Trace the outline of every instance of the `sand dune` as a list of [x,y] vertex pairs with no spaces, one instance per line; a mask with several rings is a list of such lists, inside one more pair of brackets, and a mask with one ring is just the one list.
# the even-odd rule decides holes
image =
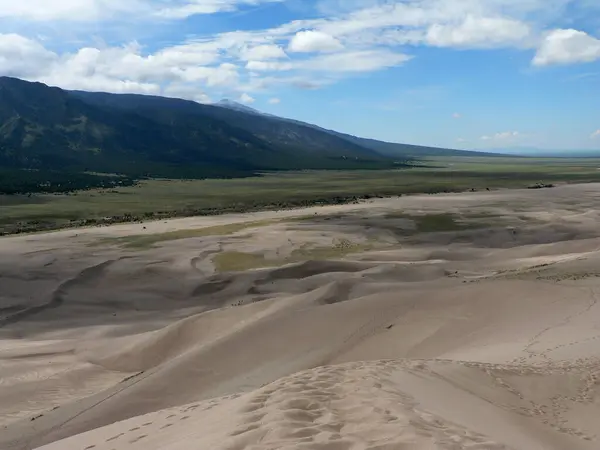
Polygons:
[[[129,225],[1,239],[0,268],[0,448],[5,449],[265,449],[597,449],[600,444],[600,359],[600,228],[600,185],[582,185],[535,191],[509,191],[388,199],[363,204],[210,218],[184,219],[140,225]],[[154,247],[134,249],[110,238],[222,225],[229,222],[257,223],[230,234],[160,241]],[[247,271],[219,271],[214,258],[227,252],[248,262]],[[434,229],[419,230],[419,216],[431,219]]]
[[[535,449],[597,448],[586,434],[557,425],[549,426],[550,420],[577,401],[584,402],[589,391],[589,380],[583,380],[575,373],[535,368],[442,360],[389,360],[325,366],[294,374],[250,393],[179,406],[127,420],[46,446],[41,449],[85,448],[104,449],[119,448],[144,449],[150,446],[169,450],[194,448],[227,449],[251,448],[256,449],[422,449],[441,448],[496,449],[522,448]],[[540,394],[551,388],[559,398],[550,411],[538,403]]]

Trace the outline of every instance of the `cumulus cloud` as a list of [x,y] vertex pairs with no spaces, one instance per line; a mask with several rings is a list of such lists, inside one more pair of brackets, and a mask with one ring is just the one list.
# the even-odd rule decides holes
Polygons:
[[597,130],[590,135],[591,139],[593,139],[600,138],[600,129]]
[[15,34],[0,34],[0,75],[22,77],[26,77],[38,75],[40,66],[47,66],[52,64],[58,59],[57,55],[45,49],[42,45],[37,42]]
[[268,102],[270,104],[276,105],[281,103],[281,100],[278,98],[270,98]]
[[[600,58],[600,40],[579,30],[554,30],[540,34],[550,24],[555,23],[574,0],[407,0],[400,2],[381,0],[319,0],[321,17],[287,22],[268,29],[240,30],[199,36],[151,51],[135,42],[121,45],[83,45],[79,48],[60,51],[35,39],[16,34],[0,34],[0,75],[9,75],[69,88],[118,92],[160,93],[207,102],[208,97],[264,91],[284,85],[305,89],[316,89],[365,72],[372,72],[400,66],[412,60],[412,46],[432,46],[451,49],[512,48],[536,50],[533,63],[539,66],[590,61]],[[153,23],[167,24],[197,14],[208,14],[264,5],[282,0],[36,0],[22,1],[0,0],[0,19],[27,24],[24,28],[36,35],[35,26],[41,22],[86,21],[107,21],[129,21],[151,27]],[[588,10],[600,8],[600,2],[588,1]],[[492,134],[488,139],[499,139]]]
[[533,65],[542,66],[554,64],[568,64],[592,62],[596,60],[600,60],[600,40],[582,31],[571,29],[557,29],[548,33],[543,40],[533,60]]
[[291,52],[303,53],[316,52],[332,52],[343,49],[343,46],[339,40],[328,34],[320,31],[309,30],[296,33],[290,41],[288,48]]
[[[164,48],[154,53],[146,53],[142,46],[134,42],[126,45],[114,47],[84,47],[73,52],[59,53],[47,49],[38,41],[14,34],[0,35],[0,75],[10,75],[71,89],[98,91],[176,95],[202,102],[207,102],[207,90],[222,92],[262,90],[280,84],[287,84],[303,89],[314,89],[333,82],[345,74],[374,71],[399,65],[409,60],[411,56],[385,49],[361,50],[324,53],[301,59],[277,58],[285,54],[280,46],[263,44],[255,45],[239,42],[244,36],[223,35],[209,41],[196,41]],[[243,62],[249,56],[265,59]],[[288,75],[281,76],[284,72],[292,72]]]
[[37,41],[20,36],[12,35],[0,35],[0,75],[13,76],[58,86],[68,89],[130,93],[178,95],[199,101],[207,100],[200,84],[207,87],[235,85],[239,80],[238,68],[235,64],[227,63],[204,65],[216,62],[215,55],[209,52],[194,52],[185,46],[178,46],[162,50],[154,54],[143,55],[140,46],[134,43],[120,47],[110,47],[102,48],[84,47],[72,53],[59,54],[46,49]]
[[248,94],[246,93],[244,93],[240,96],[239,101],[246,104],[251,104],[255,102],[255,99]]

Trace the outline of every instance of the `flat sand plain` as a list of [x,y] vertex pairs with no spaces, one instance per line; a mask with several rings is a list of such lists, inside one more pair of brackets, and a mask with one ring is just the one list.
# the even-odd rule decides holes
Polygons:
[[514,190],[390,198],[349,205],[121,225],[0,239],[0,448],[60,450],[177,449],[265,450],[286,449],[359,450],[425,449],[599,449],[600,441],[600,185],[588,184],[537,190]]

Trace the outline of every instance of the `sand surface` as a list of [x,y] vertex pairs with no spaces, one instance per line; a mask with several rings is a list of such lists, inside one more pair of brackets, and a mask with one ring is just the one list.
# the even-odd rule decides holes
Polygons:
[[[159,450],[209,449],[236,450],[314,449],[333,450],[460,449],[580,450],[600,447],[600,185],[589,184],[543,189],[394,198],[349,205],[121,225],[0,239],[0,449]],[[131,245],[141,237],[154,239],[154,245]]]

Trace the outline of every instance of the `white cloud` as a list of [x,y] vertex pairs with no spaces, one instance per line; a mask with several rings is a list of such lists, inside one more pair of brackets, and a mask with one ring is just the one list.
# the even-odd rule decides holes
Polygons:
[[189,67],[184,69],[177,67],[170,70],[176,77],[186,82],[202,82],[206,87],[225,86],[229,86],[236,85],[239,80],[239,74],[236,66],[230,63],[224,63],[217,66],[210,66],[212,67],[201,66]]
[[463,116],[459,113],[453,113],[452,116],[452,118],[457,119],[459,119]]
[[204,43],[191,42],[164,48],[159,51],[151,58],[156,65],[161,65],[183,67],[212,64],[220,60],[218,49]]
[[281,103],[281,100],[278,98],[270,98],[268,101],[269,105],[270,104],[276,105]]
[[123,93],[163,94],[171,96],[181,96],[198,101],[207,101],[203,87],[234,86],[239,83],[238,67],[230,63],[203,65],[215,62],[215,55],[209,51],[203,52],[198,48],[193,52],[194,46],[180,46],[164,49],[154,54],[143,55],[140,46],[134,43],[120,47],[110,47],[102,48],[84,47],[73,53],[59,54],[46,49],[39,42],[14,34],[0,35],[0,75],[14,76],[34,81],[38,81],[68,89],[74,89]]
[[552,31],[546,35],[533,60],[533,65],[542,66],[554,64],[568,64],[592,62],[596,60],[600,60],[600,40],[593,37],[584,32],[571,29],[558,29]]
[[[377,71],[400,66],[411,59],[411,46],[430,46],[465,49],[476,48],[538,48],[534,63],[538,65],[576,62],[600,58],[600,40],[577,30],[553,30],[546,35],[539,32],[563,16],[565,6],[581,0],[408,0],[392,2],[385,0],[319,0],[322,12],[326,11],[329,16],[288,22],[270,29],[235,31],[204,35],[151,51],[134,42],[123,45],[87,44],[70,51],[55,51],[51,40],[41,41],[14,34],[0,34],[0,74],[41,81],[62,87],[117,92],[163,93],[167,95],[179,95],[198,101],[206,101],[208,95],[215,97],[265,91],[283,86],[292,86],[302,89],[315,89],[361,73]],[[145,26],[164,25],[191,15],[238,10],[283,1],[277,0],[29,0],[19,2],[0,0],[0,18],[5,23],[21,23],[30,35],[44,35],[52,28],[60,28],[64,21],[98,21],[98,29],[104,29],[102,21],[131,22]],[[588,8],[600,8],[600,2],[590,1]]]
[[175,98],[182,98],[195,101],[199,103],[209,104],[213,102],[210,97],[199,89],[196,85],[192,84],[179,83],[175,83],[166,87],[162,93],[165,96]]
[[294,64],[289,62],[265,61],[249,61],[246,66],[248,70],[261,72],[268,71],[286,71],[294,69]]
[[600,129],[597,130],[591,134],[590,138],[593,139],[600,138]]
[[308,59],[291,62],[265,61],[249,61],[245,68],[249,70],[259,72],[289,71],[294,70],[308,72],[313,71],[335,73],[366,72],[380,70],[385,68],[399,65],[411,59],[409,55],[394,52],[384,49],[378,50],[370,50],[324,54]]
[[33,76],[38,74],[39,67],[53,64],[58,57],[57,55],[45,49],[42,45],[37,42],[15,34],[0,34],[0,75],[23,77]]
[[139,13],[146,11],[149,5],[147,1],[139,0],[129,0],[125,1],[119,0],[30,0],[24,1],[0,0],[0,17],[23,20],[42,21],[53,21],[57,20],[72,21],[85,21],[105,19],[122,14]]
[[28,0],[24,1],[0,0],[0,17],[6,18],[44,22],[59,20],[63,21],[76,22],[127,18],[128,16],[136,20],[153,17],[177,20],[200,14],[211,14],[219,12],[236,11],[242,6],[251,7],[266,3],[276,3],[284,0],[125,0]]
[[156,16],[172,19],[183,19],[195,15],[213,14],[218,12],[235,11],[242,5],[251,6],[255,6],[264,3],[271,3],[280,2],[284,0],[171,0],[172,6],[161,8],[155,11]]
[[294,35],[290,42],[288,47],[289,51],[298,53],[321,52],[333,52],[344,48],[340,41],[328,34],[320,31],[309,30],[307,31],[300,31]]
[[477,17],[469,14],[462,22],[445,24],[435,23],[428,28],[425,39],[428,44],[439,47],[489,47],[504,46],[512,44],[520,45],[526,42],[530,34],[530,29],[528,25],[517,20],[491,17]]
[[239,98],[240,102],[247,104],[250,104],[255,102],[255,99],[248,94],[247,93],[243,93]]
[[[417,44],[433,45],[443,47],[453,47],[472,48],[522,45],[530,40],[530,27],[524,19],[527,13],[542,11],[545,5],[541,0],[528,0],[524,3],[513,0],[416,0],[403,2],[363,1],[372,6],[327,20],[318,20],[302,24],[340,39],[344,44],[348,39],[357,43],[361,40],[369,42],[377,41],[388,45]],[[527,4],[530,8],[514,7],[523,3]],[[570,1],[568,0],[548,0],[552,1]],[[512,11],[513,16],[508,15]]]
[[240,91],[268,91],[272,89],[277,89],[283,86],[289,87],[290,86],[298,89],[307,90],[315,90],[320,89],[328,85],[335,83],[338,79],[327,74],[322,74],[320,76],[307,72],[308,73],[277,75],[268,74],[257,76],[251,76],[248,81],[242,84],[239,88]]
[[507,131],[505,132],[501,132],[491,135],[487,135],[481,136],[481,140],[486,141],[509,141],[521,135],[518,131]]
[[379,50],[369,50],[329,54],[316,57],[301,64],[303,68],[312,70],[332,72],[366,72],[378,70],[399,65],[411,59],[411,56],[384,49]]
[[283,49],[279,45],[271,44],[264,44],[245,49],[242,53],[243,60],[251,61],[249,60],[261,61],[275,59],[287,58],[287,55]]

